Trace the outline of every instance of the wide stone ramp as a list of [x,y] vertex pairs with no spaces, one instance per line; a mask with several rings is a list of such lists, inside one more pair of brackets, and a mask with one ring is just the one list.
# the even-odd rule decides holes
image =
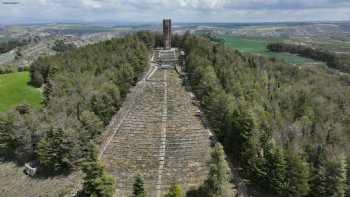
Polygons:
[[200,119],[197,115],[199,110],[198,107],[192,105],[191,97],[189,92],[185,91],[185,88],[182,86],[183,82],[175,71],[169,69],[168,74],[168,99],[167,103],[168,107],[167,130],[166,147],[165,164],[163,176],[163,190],[167,191],[169,186],[173,184],[179,184],[185,190],[198,186],[207,178],[210,145],[208,132],[201,123]]
[[149,81],[141,81],[128,96],[125,106],[117,115],[114,121],[116,122],[111,130],[115,129],[115,134],[106,148],[102,157],[106,164],[108,169],[117,179],[117,196],[131,196],[133,183],[137,174],[144,175],[146,192],[148,196],[153,197],[164,196],[168,189],[173,184],[180,184],[185,190],[200,185],[207,176],[208,170],[209,152],[210,148],[209,141],[209,135],[199,120],[195,115],[199,109],[191,104],[191,98],[189,93],[185,91],[180,78],[174,70],[157,70]]

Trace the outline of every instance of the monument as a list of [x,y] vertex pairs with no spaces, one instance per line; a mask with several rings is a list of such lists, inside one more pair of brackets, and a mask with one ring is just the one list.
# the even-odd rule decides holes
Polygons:
[[160,50],[159,48],[156,52],[155,56],[159,67],[164,69],[167,68],[173,68],[178,64],[177,49],[172,47],[171,43],[172,39],[172,32],[171,27],[172,29],[171,19],[163,19],[163,45]]
[[171,38],[172,40],[171,36],[172,32],[171,31],[171,19],[164,19],[163,22],[163,37],[164,49],[169,50],[167,49],[171,49]]

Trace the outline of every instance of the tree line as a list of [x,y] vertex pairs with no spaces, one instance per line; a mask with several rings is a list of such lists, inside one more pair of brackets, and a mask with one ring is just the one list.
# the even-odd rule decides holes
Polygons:
[[239,164],[242,168],[242,174],[255,185],[266,191],[282,196],[308,196],[312,197],[345,196],[349,193],[349,181],[348,176],[349,156],[348,152],[350,103],[348,98],[350,91],[348,80],[338,76],[332,75],[322,68],[300,68],[254,55],[244,55],[237,51],[226,47],[222,44],[213,43],[206,39],[185,34],[180,45],[186,50],[186,69],[192,90],[199,99],[212,128],[222,143],[231,161]]
[[0,66],[0,74],[4,74],[13,73],[18,71],[18,72],[23,71],[27,71],[30,69],[26,67],[22,69],[19,69],[18,66],[17,66],[13,64],[3,64],[1,65]]
[[65,43],[64,40],[56,40],[53,47],[52,48],[54,51],[59,52],[63,52],[71,50],[75,48],[76,48],[74,44],[70,43]]
[[18,47],[20,47],[28,44],[30,42],[27,40],[11,40],[6,42],[0,43],[0,54],[9,52],[10,51]]
[[287,52],[291,53],[298,54],[304,57],[313,59],[317,61],[321,61],[326,62],[328,66],[332,68],[339,69],[340,71],[350,73],[350,59],[349,55],[339,54],[326,50],[318,48],[316,48],[304,45],[290,44],[279,42],[277,43],[272,43],[267,46],[267,49],[274,52]]

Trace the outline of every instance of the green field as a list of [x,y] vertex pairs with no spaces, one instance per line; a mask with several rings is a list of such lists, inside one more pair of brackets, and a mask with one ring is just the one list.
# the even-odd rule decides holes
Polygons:
[[41,93],[40,89],[32,87],[27,84],[30,79],[29,72],[16,72],[18,73],[13,73],[0,75],[0,112],[4,112],[15,106],[19,104],[27,104],[31,105],[35,107],[40,107],[41,99],[42,101]]
[[288,53],[283,53],[269,52],[266,48],[270,41],[262,39],[246,38],[239,37],[233,36],[219,36],[216,38],[222,39],[225,41],[225,45],[232,47],[244,53],[251,53],[260,54],[267,57],[273,57],[277,59],[278,60],[286,62],[292,64],[298,64],[315,63],[315,61],[311,59],[301,57],[297,55]]

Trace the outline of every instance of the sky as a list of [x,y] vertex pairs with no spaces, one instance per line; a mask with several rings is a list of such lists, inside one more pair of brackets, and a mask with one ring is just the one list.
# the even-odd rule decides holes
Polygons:
[[264,22],[306,21],[319,21],[350,20],[350,0],[0,0],[0,24],[35,23],[79,22],[90,23],[98,23],[102,22],[111,23],[127,23],[132,22],[143,23],[158,22],[164,18],[171,18],[176,22]]

